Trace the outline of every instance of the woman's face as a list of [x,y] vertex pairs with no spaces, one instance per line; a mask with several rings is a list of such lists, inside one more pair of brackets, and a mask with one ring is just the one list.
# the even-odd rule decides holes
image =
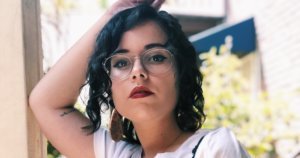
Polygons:
[[[161,49],[163,45],[167,42],[167,36],[159,26],[154,21],[148,21],[124,33],[116,52],[132,58],[132,69],[127,78],[116,78],[112,79],[112,96],[115,106],[119,113],[133,122],[133,123],[142,122],[153,120],[171,119],[174,117],[173,113],[177,100],[177,90],[175,84],[176,80],[175,71],[175,63],[174,59],[167,55],[168,53],[164,52],[166,55],[155,55],[145,60],[140,56],[144,56],[146,50],[158,48]],[[173,65],[163,73],[155,74],[148,71],[158,72],[162,70],[153,68],[147,68],[146,63],[150,61],[155,62],[165,62],[166,65]],[[114,64],[110,67],[124,66],[124,62],[116,63],[110,62]],[[168,63],[168,60],[172,60],[172,64]],[[120,75],[118,72],[116,75]]]

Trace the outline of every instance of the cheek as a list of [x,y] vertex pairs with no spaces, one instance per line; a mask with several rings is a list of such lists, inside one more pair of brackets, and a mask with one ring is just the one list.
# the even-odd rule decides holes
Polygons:
[[166,81],[161,83],[161,87],[165,87],[161,90],[163,90],[165,95],[164,97],[168,103],[175,106],[173,107],[175,107],[177,103],[178,93],[178,89],[176,84],[177,84],[175,75],[173,75],[168,78],[170,79],[164,80]]
[[174,74],[174,78],[173,81],[174,79],[173,86],[173,92],[172,90],[174,97],[175,95],[176,100],[175,98],[175,102],[176,106],[175,104],[176,107],[178,100],[180,91],[179,93],[179,81],[177,75],[178,74]]
[[120,104],[121,103],[125,101],[126,97],[125,93],[127,88],[125,87],[124,86],[124,85],[118,83],[114,83],[113,81],[112,86],[112,98],[116,108],[118,109],[118,107]]
[[177,103],[177,99],[179,94],[179,84],[178,75],[176,69],[177,68],[174,68],[172,76],[169,82],[170,83],[172,83],[170,88],[168,88],[172,91],[168,92],[173,95],[174,96],[175,96],[176,103]]

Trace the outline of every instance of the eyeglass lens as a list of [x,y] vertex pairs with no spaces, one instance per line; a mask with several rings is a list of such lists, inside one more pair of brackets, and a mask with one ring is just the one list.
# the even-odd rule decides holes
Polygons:
[[167,72],[172,66],[173,61],[173,57],[171,53],[166,49],[162,48],[152,48],[143,53],[140,57],[134,57],[126,55],[127,54],[117,54],[112,56],[105,60],[104,66],[107,71],[112,79],[123,79],[128,77],[132,70],[135,62],[137,58],[139,58],[142,66],[147,72],[156,75],[161,74]]

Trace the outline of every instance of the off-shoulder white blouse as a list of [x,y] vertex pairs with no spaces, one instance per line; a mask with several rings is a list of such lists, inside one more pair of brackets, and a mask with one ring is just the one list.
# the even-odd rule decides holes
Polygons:
[[[212,130],[206,130],[202,129],[198,130],[195,134],[190,137],[174,152],[158,153],[154,158],[193,158],[193,156],[196,158],[248,158],[250,157],[245,150],[237,140],[233,133],[229,129],[225,128],[219,128]],[[94,133],[94,149],[96,158],[141,158],[142,148],[138,145],[133,145],[123,141],[116,142],[111,139],[110,135],[108,130],[100,128],[97,132]],[[201,141],[199,145],[200,139]]]

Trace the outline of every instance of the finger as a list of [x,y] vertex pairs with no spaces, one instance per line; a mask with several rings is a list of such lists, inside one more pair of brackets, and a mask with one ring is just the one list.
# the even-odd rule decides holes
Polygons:
[[158,10],[165,1],[166,0],[154,0],[152,4],[151,4],[154,8]]
[[150,4],[151,4],[156,0],[145,0]]
[[134,4],[138,4],[145,3],[152,4],[154,0],[132,0],[133,5]]

